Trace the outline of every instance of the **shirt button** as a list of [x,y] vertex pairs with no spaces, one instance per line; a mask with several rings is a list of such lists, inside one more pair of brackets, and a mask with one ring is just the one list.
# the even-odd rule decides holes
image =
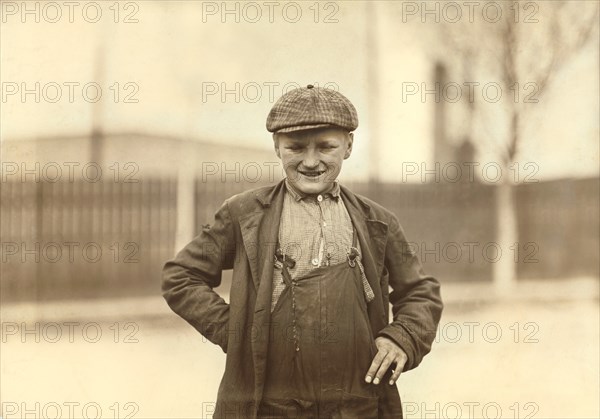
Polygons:
[[313,258],[315,259],[312,259],[311,263],[313,264],[311,265],[317,266],[318,264],[319,263],[317,258]]
[[323,200],[323,196],[319,194],[317,197],[317,200],[320,202],[324,201]]

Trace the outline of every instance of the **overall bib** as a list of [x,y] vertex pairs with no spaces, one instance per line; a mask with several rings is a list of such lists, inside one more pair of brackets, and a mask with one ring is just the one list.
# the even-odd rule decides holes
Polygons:
[[263,398],[258,411],[258,418],[344,418],[369,419],[378,417],[378,396],[374,385],[365,383],[364,378],[377,351],[369,321],[361,276],[359,255],[356,249],[357,236],[354,231],[353,246],[346,261],[332,266],[320,266],[300,278],[292,279],[288,270],[289,261],[283,260],[282,274],[286,287],[278,299],[271,316],[268,362]]

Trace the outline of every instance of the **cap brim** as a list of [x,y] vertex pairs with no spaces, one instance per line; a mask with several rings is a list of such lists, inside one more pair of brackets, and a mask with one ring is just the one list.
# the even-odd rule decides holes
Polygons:
[[300,131],[316,129],[323,128],[337,128],[346,130],[346,128],[337,125],[331,124],[315,124],[311,125],[305,125],[289,127],[282,128],[274,132],[277,133],[287,133]]

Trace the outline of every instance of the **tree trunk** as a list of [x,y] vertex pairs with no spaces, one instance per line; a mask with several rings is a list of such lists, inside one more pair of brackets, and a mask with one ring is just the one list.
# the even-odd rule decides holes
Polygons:
[[518,232],[515,200],[514,193],[515,195],[514,185],[510,179],[506,179],[507,172],[503,177],[505,179],[496,187],[496,207],[497,211],[496,226],[496,239],[495,247],[499,254],[494,255],[492,251],[492,246],[489,246],[486,257],[490,260],[494,260],[492,270],[494,286],[498,292],[502,294],[511,290],[515,286],[517,275],[517,265],[515,261],[515,254],[518,250]]
[[493,265],[493,280],[496,290],[501,294],[508,292],[515,286],[517,277],[517,269],[518,257],[515,262],[515,255],[519,255],[518,229],[515,199],[515,185],[521,179],[513,179],[513,173],[508,166],[513,162],[518,150],[519,140],[519,109],[513,108],[510,130],[510,140],[507,152],[507,157],[504,162],[501,182],[496,189],[496,206],[497,212],[496,231],[498,258]]

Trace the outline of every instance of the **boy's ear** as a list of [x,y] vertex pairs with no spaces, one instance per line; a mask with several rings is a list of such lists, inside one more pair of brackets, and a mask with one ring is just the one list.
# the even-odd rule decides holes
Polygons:
[[344,159],[348,159],[350,156],[352,151],[353,141],[353,134],[351,131],[349,134],[348,132],[347,148],[346,152],[344,156]]
[[276,133],[274,133],[273,136],[274,147],[277,157],[281,159],[279,145],[279,140]]

